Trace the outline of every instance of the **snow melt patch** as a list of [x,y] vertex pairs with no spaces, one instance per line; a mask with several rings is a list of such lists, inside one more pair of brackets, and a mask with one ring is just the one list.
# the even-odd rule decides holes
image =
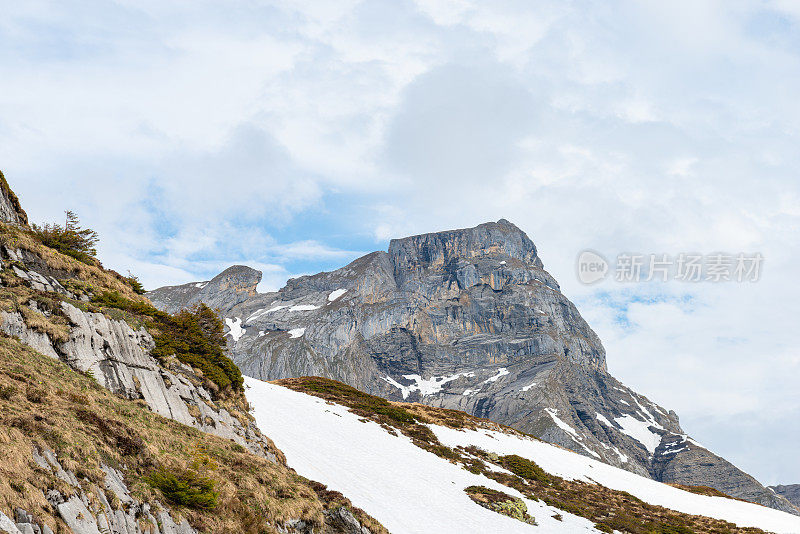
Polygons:
[[[287,464],[303,476],[318,481],[347,496],[353,504],[367,512],[394,534],[419,534],[442,533],[475,534],[497,533],[512,534],[533,534],[537,532],[557,534],[597,533],[591,522],[538,502],[523,498],[530,514],[535,517],[539,526],[533,526],[486,509],[472,502],[463,490],[468,486],[478,485],[496,489],[515,496],[521,496],[518,492],[484,476],[474,474],[416,446],[404,435],[392,435],[372,421],[365,422],[342,406],[327,404],[324,400],[268,383],[245,377],[247,399],[252,404],[257,424],[263,433],[271,438],[286,456]],[[552,518],[557,514],[563,515],[561,521]]]
[[641,443],[648,451],[652,456],[661,442],[662,436],[653,432],[649,428],[653,424],[649,421],[641,421],[628,414],[613,419],[618,423],[623,433],[631,437]]
[[389,376],[385,376],[387,377],[382,377],[382,379],[391,385],[401,390],[402,399],[406,399],[412,392],[416,390],[416,386],[405,386],[399,383],[395,380]]
[[291,338],[298,338],[304,335],[306,329],[304,328],[296,328],[288,331],[289,334]]
[[328,295],[327,299],[329,303],[335,301],[345,294],[347,291],[347,289],[338,289],[333,291]]
[[[759,505],[731,499],[693,494],[549,444],[526,437],[482,429],[478,430],[451,429],[439,426],[429,425],[442,444],[451,447],[475,445],[489,452],[505,455],[516,454],[534,461],[547,472],[567,479],[599,484],[609,488],[628,492],[648,503],[665,507],[684,513],[712,517],[732,522],[742,527],[751,526],[783,534],[800,533],[800,517]],[[542,527],[542,532],[549,532]]]
[[440,392],[444,384],[455,380],[463,376],[474,376],[474,372],[462,372],[451,376],[433,377],[429,379],[424,379],[419,375],[415,374],[407,375],[403,375],[403,379],[414,380],[415,384],[407,386],[403,386],[388,377],[383,379],[401,390],[404,399],[413,391],[419,391],[422,396],[432,395]]
[[236,342],[245,334],[245,329],[241,327],[242,323],[241,318],[237,318],[233,319],[229,318],[225,318],[225,322],[229,329],[229,331],[227,334],[231,335],[232,339]]
[[596,413],[596,416],[597,420],[609,427],[611,428],[615,428],[612,424],[606,417],[599,413]]
[[585,450],[591,455],[599,459],[601,458],[596,452],[589,449],[586,445],[582,443],[582,438],[577,431],[558,417],[556,410],[549,408],[544,409],[551,417],[557,426],[566,433]]
[[292,312],[297,311],[309,311],[317,309],[321,307],[322,306],[314,305],[300,304],[302,305],[295,305],[290,307],[288,310]]
[[498,369],[497,374],[491,377],[484,381],[484,383],[496,382],[501,377],[509,374],[509,371],[505,368],[504,367]]

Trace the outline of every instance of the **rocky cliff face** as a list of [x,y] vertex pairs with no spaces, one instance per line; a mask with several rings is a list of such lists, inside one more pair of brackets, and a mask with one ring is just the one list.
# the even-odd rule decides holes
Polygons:
[[[44,320],[47,312],[37,308],[35,301],[30,301],[25,311],[0,311],[0,332],[19,339],[42,354],[65,361],[77,371],[91,373],[102,386],[129,399],[143,399],[154,412],[187,425],[234,441],[254,453],[275,459],[270,443],[258,433],[253,422],[236,416],[213,400],[211,395],[193,369],[177,361],[158,362],[149,353],[154,344],[151,336],[144,328],[134,329],[124,321],[111,319],[102,314],[84,311],[67,302],[60,302],[60,312],[68,321],[64,340],[54,339],[45,332],[32,328],[23,313],[35,319],[39,314]],[[37,291],[56,293],[77,300],[81,298],[63,287],[57,277],[67,280],[71,278],[66,273],[40,267],[44,262],[31,253],[4,245],[0,247],[0,259],[11,264],[9,276],[14,276]]]
[[790,502],[797,507],[800,508],[800,484],[794,484],[790,485],[782,485],[770,486],[769,489],[782,496],[786,498]]
[[147,294],[156,306],[173,311],[202,300],[219,310],[228,326],[230,355],[246,375],[268,380],[311,375],[326,376],[388,399],[414,401],[458,410],[503,423],[580,453],[665,482],[712,486],[734,496],[797,513],[797,509],[744,473],[692,440],[680,427],[678,417],[621,384],[606,371],[606,354],[601,342],[544,268],[532,240],[506,219],[473,228],[421,235],[391,241],[388,252],[373,252],[336,271],[293,279],[279,292],[258,295],[255,290],[261,274],[243,266],[232,267],[210,281],[165,288]]
[[2,172],[0,170],[0,222],[22,225],[28,225],[27,213],[23,210],[17,197],[9,186]]

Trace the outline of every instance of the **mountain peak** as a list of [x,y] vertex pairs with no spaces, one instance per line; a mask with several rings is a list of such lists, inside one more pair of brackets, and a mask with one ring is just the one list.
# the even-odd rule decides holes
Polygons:
[[396,267],[402,270],[426,269],[432,266],[443,266],[454,260],[472,260],[477,258],[496,257],[502,259],[513,258],[543,269],[534,244],[526,234],[514,224],[505,219],[501,219],[496,222],[487,222],[474,227],[423,234],[392,240],[389,246],[389,253]]

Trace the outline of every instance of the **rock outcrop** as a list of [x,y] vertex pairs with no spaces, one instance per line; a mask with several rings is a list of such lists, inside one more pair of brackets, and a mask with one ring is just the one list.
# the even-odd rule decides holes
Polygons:
[[0,172],[0,222],[10,223],[13,224],[27,226],[28,220],[26,212],[23,210],[17,197],[11,189],[1,171]]
[[[69,322],[67,339],[63,341],[53,339],[46,333],[29,326],[20,312],[0,311],[0,332],[17,338],[40,353],[62,360],[78,371],[92,374],[102,386],[129,399],[143,399],[154,412],[182,423],[236,442],[256,454],[275,460],[274,446],[258,432],[253,422],[233,414],[214,400],[203,381],[192,368],[176,360],[158,361],[149,354],[154,344],[152,336],[143,328],[134,329],[124,321],[111,319],[102,314],[84,311],[65,301],[60,304],[60,312]],[[46,293],[54,293],[78,301],[87,299],[67,291],[58,279],[71,280],[69,274],[49,268],[43,260],[31,252],[3,246],[0,250],[0,259],[5,260],[16,277],[31,288]],[[29,313],[44,315],[42,311],[35,310],[35,304]]]
[[777,494],[783,496],[790,502],[797,507],[800,508],[800,484],[794,484],[790,485],[782,485],[770,486],[769,488]]
[[219,309],[243,302],[257,295],[256,287],[261,280],[262,274],[261,272],[246,266],[236,265],[225,270],[210,281],[200,282],[178,286],[171,286],[160,288],[150,292],[149,296],[160,303],[163,310],[172,313],[202,302],[214,309]]
[[[102,487],[88,480],[80,481],[76,474],[64,468],[53,451],[45,448],[32,450],[32,461],[45,472],[55,474],[69,488],[68,495],[57,489],[51,489],[46,496],[47,500],[70,530],[76,534],[124,533],[131,534],[197,534],[185,519],[176,520],[160,503],[143,503],[132,496],[121,473],[112,467],[102,465],[105,476]],[[0,531],[12,534],[53,534],[52,529],[26,510],[15,508],[13,521],[0,511]],[[110,497],[114,499],[114,503],[109,502]]]
[[473,228],[421,235],[391,241],[388,252],[373,252],[335,271],[292,279],[278,293],[256,294],[257,274],[244,266],[233,267],[209,282],[162,288],[147,294],[156,306],[171,311],[202,301],[219,310],[228,326],[230,355],[246,375],[267,380],[312,375],[332,378],[387,399],[413,401],[460,410],[505,424],[577,452],[664,482],[710,486],[735,496],[796,513],[797,509],[749,476],[695,442],[681,429],[677,415],[627,388],[607,372],[605,350],[596,335],[545,268],[531,239],[506,219]]

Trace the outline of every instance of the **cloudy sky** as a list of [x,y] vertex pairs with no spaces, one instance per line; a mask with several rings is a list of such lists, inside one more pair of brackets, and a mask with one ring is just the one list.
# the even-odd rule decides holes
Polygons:
[[[680,415],[685,430],[765,483],[800,483],[800,350],[796,341],[800,301],[797,277],[800,254],[800,4],[791,0],[735,1],[612,2],[419,0],[317,2],[81,1],[44,3],[33,0],[4,4],[0,32],[0,165],[34,222],[56,221],[70,208],[101,233],[100,257],[106,266],[139,275],[147,287],[207,279],[234,262],[264,270],[263,290],[280,287],[289,276],[338,267],[365,252],[386,248],[390,238],[508,218],[532,236],[547,267],[605,342],[610,370],[624,382]],[[576,255],[588,247],[613,260],[619,253],[761,253],[765,257],[761,279],[754,283],[669,282],[580,284],[576,276]]]

